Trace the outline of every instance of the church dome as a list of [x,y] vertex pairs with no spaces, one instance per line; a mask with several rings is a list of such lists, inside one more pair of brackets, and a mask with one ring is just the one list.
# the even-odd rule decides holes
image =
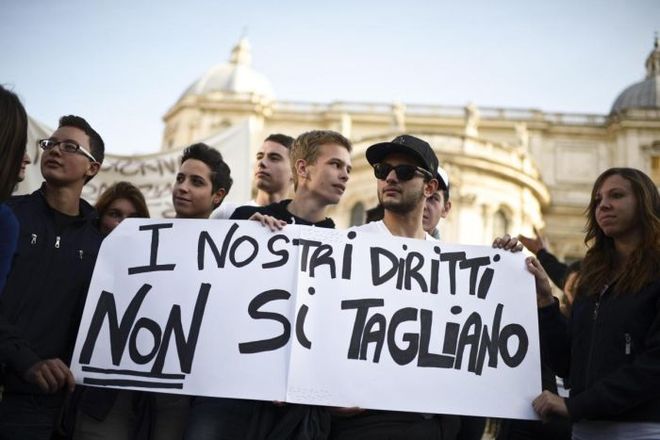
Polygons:
[[660,79],[660,40],[656,36],[654,49],[648,57],[645,63],[647,74],[645,79],[628,87],[620,93],[612,106],[611,114],[634,108],[651,109],[656,109],[660,108],[660,89],[659,85]]
[[254,96],[271,101],[274,97],[272,86],[268,79],[262,74],[254,70],[251,66],[251,47],[246,38],[242,38],[232,50],[229,62],[217,65],[208,70],[205,74],[185,90],[180,100],[191,95],[206,95],[217,92],[227,95],[243,95]]

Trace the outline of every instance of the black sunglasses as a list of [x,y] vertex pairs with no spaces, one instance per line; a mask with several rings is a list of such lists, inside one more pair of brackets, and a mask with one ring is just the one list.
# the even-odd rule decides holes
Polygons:
[[380,180],[385,180],[392,170],[394,170],[397,178],[402,181],[407,181],[412,179],[418,172],[426,178],[432,178],[433,176],[430,172],[418,166],[405,164],[395,166],[385,163],[378,163],[373,166],[375,177]]

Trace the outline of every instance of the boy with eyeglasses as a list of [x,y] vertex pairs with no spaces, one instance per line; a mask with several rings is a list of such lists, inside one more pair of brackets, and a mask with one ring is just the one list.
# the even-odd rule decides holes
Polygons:
[[12,197],[8,202],[20,224],[19,240],[5,288],[0,295],[0,361],[4,366],[1,382],[4,388],[0,408],[0,438],[50,439],[66,395],[74,389],[74,379],[68,367],[74,346],[79,323],[94,265],[102,237],[96,226],[96,213],[93,207],[80,198],[84,185],[98,173],[104,157],[104,144],[102,138],[83,118],[76,116],[65,116],[60,119],[58,129],[47,139],[38,142],[43,152],[40,164],[45,181],[40,189],[28,195]]
[[[432,148],[426,141],[410,135],[400,135],[390,142],[383,142],[370,146],[366,151],[367,161],[372,165],[377,182],[378,201],[384,210],[383,219],[352,228],[360,232],[373,232],[409,238],[432,240],[434,238],[424,230],[423,221],[424,207],[427,199],[438,191],[439,182],[437,178],[438,160]],[[436,415],[389,411],[363,410],[355,408],[337,409],[333,418],[330,440],[344,440],[355,439],[366,440],[388,438],[413,440],[420,439],[452,439],[456,437],[460,422],[456,416]]]

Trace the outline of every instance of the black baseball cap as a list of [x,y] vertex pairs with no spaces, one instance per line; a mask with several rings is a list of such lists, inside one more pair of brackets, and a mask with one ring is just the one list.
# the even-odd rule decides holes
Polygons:
[[399,153],[411,156],[416,159],[421,167],[428,171],[434,176],[436,175],[438,166],[438,160],[430,144],[423,140],[410,135],[401,135],[389,142],[385,142],[374,144],[367,148],[366,153],[366,158],[371,165],[381,163],[386,156],[393,153]]

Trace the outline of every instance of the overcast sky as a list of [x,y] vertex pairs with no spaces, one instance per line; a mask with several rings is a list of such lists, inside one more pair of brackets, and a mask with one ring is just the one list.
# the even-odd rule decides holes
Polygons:
[[0,82],[18,92],[31,116],[54,128],[60,114],[78,114],[88,119],[105,140],[108,152],[123,154],[158,151],[163,131],[162,116],[184,90],[213,65],[227,61],[232,48],[245,32],[252,46],[253,67],[269,78],[278,99],[316,102],[355,101],[461,105],[473,102],[481,106],[533,108],[549,111],[607,114],[619,91],[645,77],[644,61],[653,47],[654,32],[660,29],[660,0],[480,1],[337,1],[333,2],[287,1],[276,2],[199,0],[174,1],[0,0]]

